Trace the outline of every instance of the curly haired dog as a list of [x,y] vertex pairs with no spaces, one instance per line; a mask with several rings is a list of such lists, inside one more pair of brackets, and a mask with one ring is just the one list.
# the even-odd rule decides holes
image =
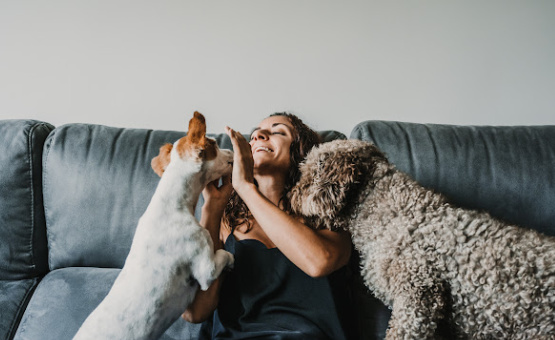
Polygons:
[[361,257],[361,273],[367,287],[393,311],[385,339],[433,339],[439,320],[446,319],[458,338],[483,339],[555,339],[555,238],[499,221],[486,213],[456,207],[448,203],[445,197],[421,186],[404,173],[396,169],[379,149],[371,143],[357,140],[341,140],[323,144],[311,151],[301,168],[302,176],[290,196],[294,211],[308,218],[316,226],[332,229],[347,229],[351,234],[354,245]]

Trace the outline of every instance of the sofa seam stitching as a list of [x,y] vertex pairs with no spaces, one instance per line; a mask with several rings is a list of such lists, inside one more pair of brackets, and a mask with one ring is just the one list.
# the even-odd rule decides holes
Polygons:
[[[33,150],[35,139],[35,131],[42,127],[46,127],[46,124],[42,123],[35,123],[29,131],[28,140],[28,159],[30,160],[29,164],[31,188],[31,223],[32,227],[31,232],[30,244],[28,245],[31,251],[31,268],[33,271],[37,271],[36,255],[34,247],[34,243],[35,239],[37,223],[36,219],[35,208],[35,201],[37,194],[34,188],[34,180],[36,176],[34,176],[34,159]],[[41,151],[41,159],[42,157],[42,149]],[[45,229],[46,227],[46,220],[45,222]],[[33,277],[37,275],[33,275]],[[42,173],[41,178],[42,180]],[[41,185],[42,188],[42,182]]]
[[54,128],[50,133],[47,139],[51,139],[50,140],[47,146],[45,142],[45,148],[43,148],[43,156],[42,165],[43,169],[42,174],[43,203],[43,206],[45,214],[45,222],[46,236],[47,248],[48,270],[51,270],[52,266],[50,248],[50,243],[48,229],[48,216],[47,212],[48,210],[45,197],[44,199],[44,194],[47,190],[47,169],[46,165],[52,148],[52,144],[54,143],[54,139],[56,132]]
[[33,159],[33,155],[32,151],[33,147],[32,145],[33,141],[33,134],[39,124],[35,124],[29,129],[27,138],[28,142],[28,148],[27,148],[29,164],[29,177],[31,193],[31,200],[30,205],[31,215],[31,236],[29,241],[28,248],[31,253],[31,265],[30,269],[35,272],[36,268],[35,257],[33,246],[33,242],[35,235],[36,220],[35,211],[35,204],[34,204],[36,196],[33,180],[34,176],[33,175],[34,168]]
[[[15,316],[10,325],[8,335],[8,339],[13,339],[18,329],[20,324],[23,319],[23,313],[22,315],[23,306],[28,304],[30,295],[32,291],[34,291],[37,286],[39,281],[37,278],[33,278],[33,283],[26,291],[24,297],[18,305],[17,311]],[[19,317],[21,313],[21,318]]]

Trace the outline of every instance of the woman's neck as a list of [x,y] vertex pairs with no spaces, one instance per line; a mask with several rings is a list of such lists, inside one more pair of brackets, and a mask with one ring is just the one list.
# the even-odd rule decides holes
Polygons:
[[277,206],[279,202],[282,197],[285,185],[285,179],[280,177],[272,176],[255,176],[258,184],[258,189],[262,195],[263,195],[269,200]]

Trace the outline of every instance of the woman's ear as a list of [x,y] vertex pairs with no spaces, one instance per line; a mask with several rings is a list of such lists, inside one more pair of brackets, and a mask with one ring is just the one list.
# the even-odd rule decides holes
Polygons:
[[171,152],[173,145],[168,143],[164,145],[160,148],[159,155],[153,158],[151,162],[151,166],[154,171],[158,176],[162,177],[163,174],[171,159]]

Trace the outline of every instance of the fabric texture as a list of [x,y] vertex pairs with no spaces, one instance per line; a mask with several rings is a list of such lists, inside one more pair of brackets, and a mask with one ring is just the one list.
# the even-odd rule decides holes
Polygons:
[[53,126],[43,122],[32,120],[1,120],[0,125],[0,144],[3,148],[0,157],[0,280],[9,280],[26,279],[42,275],[47,272],[47,246],[45,240],[45,228],[42,189],[42,152],[44,143]]
[[276,248],[267,249],[260,241],[247,239],[238,242],[231,233],[225,244],[225,249],[235,255],[235,266],[226,276],[221,290],[219,304],[214,316],[212,335],[212,339],[327,339],[340,340],[349,338],[342,328],[352,332],[353,326],[345,324],[353,318],[349,311],[350,299],[345,268],[334,273],[330,277],[313,278],[304,273],[291,262]]
[[3,148],[0,157],[0,339],[10,339],[15,332],[29,300],[41,276],[47,272],[47,250],[42,191],[42,153],[45,140],[54,127],[49,124],[34,120],[0,120],[0,144]]
[[158,154],[159,147],[166,143],[173,143],[185,133],[134,129],[122,129],[96,125],[72,124],[56,128],[47,141],[44,154],[44,201],[48,234],[49,254],[49,265],[51,270],[74,266],[113,268],[121,268],[129,251],[136,226],[140,217],[144,212],[160,178],[150,168],[150,160]]
[[407,173],[424,186],[445,194],[454,204],[471,209],[486,210],[496,217],[521,226],[535,229],[546,234],[555,235],[555,208],[555,178],[552,171],[555,166],[555,126],[464,126],[377,121],[368,121],[357,125],[351,134],[351,138],[371,141],[377,145],[397,168]]
[[[71,340],[85,319],[103,299],[109,291],[120,270],[116,269],[94,268],[66,268],[51,272],[42,280],[34,293],[19,327],[14,339],[21,340]],[[179,318],[163,336],[161,340],[195,339],[201,325],[192,325]]]
[[11,339],[15,333],[19,324],[20,319],[24,312],[31,295],[39,280],[36,278],[31,279],[10,281],[0,281],[0,339]]

